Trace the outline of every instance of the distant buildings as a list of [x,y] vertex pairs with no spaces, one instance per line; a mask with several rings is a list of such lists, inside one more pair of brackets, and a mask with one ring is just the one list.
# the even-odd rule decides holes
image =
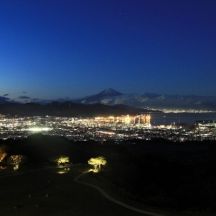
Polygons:
[[99,117],[95,117],[94,119],[95,123],[99,123],[104,124],[108,123],[111,124],[134,124],[132,125],[140,124],[148,126],[152,125],[151,124],[151,115],[147,114],[143,114],[141,115],[133,115],[135,116],[127,115],[115,116]]
[[197,121],[196,124],[199,129],[214,128],[216,128],[216,121],[206,120],[208,121],[204,120],[202,121]]
[[[140,139],[149,140],[157,138],[162,138],[174,141],[197,140],[216,140],[216,121],[201,121],[190,126],[186,125],[180,125],[172,124],[166,125],[160,124],[156,125],[151,123],[151,115],[147,114],[143,114],[139,115],[131,115],[111,116],[89,117],[84,118],[72,117],[37,116],[31,117],[20,117],[2,116],[0,119],[0,139],[7,139],[11,138],[15,139],[20,138],[27,137],[32,134],[37,133],[46,134],[52,136],[63,136],[73,140],[80,141],[92,140],[103,141],[112,139],[117,141],[131,139]],[[0,162],[1,160],[1,153],[0,155]]]

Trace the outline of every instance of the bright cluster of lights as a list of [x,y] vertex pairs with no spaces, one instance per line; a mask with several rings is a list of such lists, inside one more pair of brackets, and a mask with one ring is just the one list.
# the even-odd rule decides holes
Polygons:
[[[51,136],[63,136],[71,139],[80,141],[93,139],[99,141],[105,141],[111,139],[118,141],[128,139],[142,139],[149,140],[153,138],[161,138],[161,137],[175,141],[190,140],[202,140],[207,139],[216,140],[216,123],[202,122],[198,124],[190,123],[195,127],[188,127],[188,125],[180,125],[180,120],[178,124],[170,124],[166,123],[166,114],[164,117],[163,124],[151,125],[151,115],[147,114],[143,114],[139,115],[129,115],[109,116],[87,117],[86,118],[80,117],[69,117],[47,116],[18,117],[2,116],[0,114],[0,139],[19,138],[27,137],[32,134],[42,133],[43,134],[48,134]],[[0,154],[0,161],[4,159],[5,155]]]
[[95,123],[104,123],[102,124],[111,123],[128,124],[139,124],[150,125],[151,123],[151,115],[148,115],[144,114],[142,115],[136,115],[130,116],[132,115],[113,116],[97,117],[94,118]]
[[28,128],[27,131],[34,133],[47,132],[52,130],[52,128],[46,127],[30,127],[32,128]]

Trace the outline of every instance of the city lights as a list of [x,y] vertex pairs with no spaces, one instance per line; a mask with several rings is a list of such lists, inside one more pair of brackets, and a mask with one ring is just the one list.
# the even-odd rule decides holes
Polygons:
[[30,132],[34,133],[47,132],[52,130],[52,128],[44,127],[34,127],[26,129]]
[[[83,117],[61,117],[49,116],[43,117],[39,116],[27,117],[10,117],[0,116],[0,138],[5,140],[11,138],[16,139],[26,137],[32,134],[39,133],[51,136],[63,136],[69,139],[80,141],[90,140],[103,141],[110,139],[117,141],[129,139],[141,139],[148,140],[156,138],[165,138],[173,141],[200,140],[208,139],[215,140],[216,138],[216,124],[208,121],[194,122],[191,128],[186,125],[170,124],[157,124],[159,125],[152,124],[152,116],[149,114],[142,114],[140,115],[101,116],[81,118]],[[6,157],[3,154],[0,158]]]
[[113,116],[96,117],[92,120],[96,123],[105,124],[112,124],[110,123],[117,124],[127,124],[135,125],[140,124],[148,126],[152,125],[151,124],[151,117],[152,116],[143,114],[144,115],[136,115],[130,116],[132,115]]

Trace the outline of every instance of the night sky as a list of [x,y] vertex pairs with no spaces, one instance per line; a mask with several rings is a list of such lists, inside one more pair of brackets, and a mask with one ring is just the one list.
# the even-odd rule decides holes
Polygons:
[[46,98],[60,98],[66,97],[75,98],[92,94],[109,87],[127,93],[138,93],[151,92],[167,94],[183,94],[216,95],[216,0],[210,0],[72,0],[0,0],[0,95],[9,93],[11,97],[27,95],[31,97]]

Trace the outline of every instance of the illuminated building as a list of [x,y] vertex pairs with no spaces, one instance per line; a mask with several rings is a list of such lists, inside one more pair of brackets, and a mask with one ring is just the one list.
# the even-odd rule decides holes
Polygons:
[[[11,138],[16,139],[25,138],[35,133],[39,133],[51,136],[63,136],[71,140],[81,141],[92,140],[100,141],[113,140],[118,141],[130,139],[142,139],[149,140],[161,137],[175,141],[190,140],[216,140],[216,121],[200,121],[191,127],[173,124],[167,124],[151,125],[151,115],[147,114],[141,114],[139,115],[100,116],[98,117],[69,117],[47,116],[46,117],[36,116],[29,117],[9,116],[0,117],[0,139],[6,140]],[[2,146],[0,149],[0,162],[3,163],[7,155],[5,150]],[[65,166],[62,163],[61,166]]]
[[33,133],[47,132],[53,129],[46,127],[31,127],[33,128],[28,128],[28,132],[29,131]]
[[147,125],[151,125],[151,115],[141,114],[143,115],[129,115],[115,116],[99,117],[95,117],[94,119],[95,123],[102,124],[106,124],[110,123],[115,124],[138,124]]

